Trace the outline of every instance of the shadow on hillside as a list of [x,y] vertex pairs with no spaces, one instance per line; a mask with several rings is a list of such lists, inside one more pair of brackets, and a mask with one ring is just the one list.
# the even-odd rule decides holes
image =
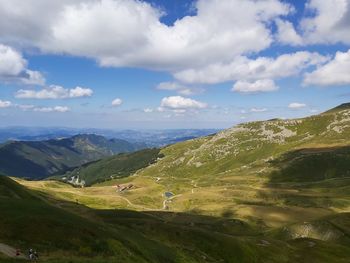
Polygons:
[[349,206],[350,202],[348,198],[350,191],[348,187],[350,180],[350,147],[344,147],[320,148],[309,148],[297,150],[289,152],[270,162],[273,170],[269,175],[269,179],[264,188],[258,192],[258,196],[267,204],[275,204],[308,208],[319,208],[330,209],[335,207],[341,209]]
[[[212,217],[192,214],[156,211],[142,212],[115,209],[105,210],[92,209],[81,204],[61,200],[40,192],[29,190],[8,178],[0,177],[0,186],[5,185],[7,187],[0,187],[0,208],[1,212],[0,223],[0,232],[1,242],[24,249],[34,247],[40,251],[44,258],[52,254],[58,255],[61,250],[64,254],[79,257],[118,257],[125,256],[119,262],[177,262],[181,259],[186,261],[202,262],[205,256],[207,262],[251,262],[251,254],[247,251],[260,249],[257,244],[260,235],[249,225],[239,220]],[[101,260],[95,262],[110,262]],[[10,187],[11,191],[4,191]]]
[[[155,211],[143,212],[113,209],[107,210],[96,210],[74,202],[64,201],[42,193],[29,190],[8,178],[0,177],[0,186],[0,232],[1,242],[24,249],[33,247],[41,253],[41,262],[64,262],[121,262],[125,263],[138,262],[172,263],[179,262],[280,262],[281,257],[290,259],[294,262],[293,257],[299,247],[260,233],[250,225],[239,220],[185,213]],[[311,262],[329,262],[322,259],[317,246],[314,254],[316,260]],[[345,255],[349,255],[350,251],[347,247],[342,246],[338,249]],[[331,256],[332,262],[342,262],[338,260],[342,255],[338,253]],[[338,248],[337,244],[329,244]],[[308,255],[312,252],[309,248]]]
[[350,177],[350,146],[345,147],[321,148],[309,148],[292,151],[285,154],[279,158],[270,162],[276,170],[271,174],[269,183],[273,184],[276,183],[303,183],[314,182],[338,178]]
[[226,235],[241,236],[257,235],[257,230],[242,220],[234,219],[233,220],[234,212],[230,210],[225,210],[221,217],[208,216],[200,214],[200,211],[191,211],[187,213],[183,212],[155,211],[138,211],[122,209],[94,209],[77,202],[71,202],[64,200],[60,200],[46,194],[48,193],[36,192],[36,195],[41,196],[43,200],[49,200],[49,203],[66,210],[94,221],[106,223],[110,225],[114,225],[118,226],[122,225],[128,228],[136,228],[140,227],[139,232],[150,231],[162,228],[173,228],[175,229],[184,228],[187,232],[189,229],[221,233]]

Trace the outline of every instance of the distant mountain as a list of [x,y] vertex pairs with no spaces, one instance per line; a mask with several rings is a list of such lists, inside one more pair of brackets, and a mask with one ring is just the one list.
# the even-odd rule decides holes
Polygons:
[[64,138],[70,137],[80,133],[88,133],[86,132],[81,132],[69,129],[52,127],[54,128],[27,127],[4,127],[0,129],[0,143],[6,142],[10,140],[31,141],[37,141],[53,139]]
[[219,131],[218,129],[178,129],[156,130],[122,130],[100,129],[85,128],[85,129],[64,128],[56,127],[47,128],[23,127],[10,127],[6,128],[0,128],[0,143],[10,140],[31,141],[38,141],[71,137],[77,134],[95,134],[103,136],[110,139],[115,138],[138,144],[145,144],[149,147],[159,147],[182,141],[215,133]]
[[130,130],[114,131],[110,133],[105,133],[106,136],[111,137],[123,139],[132,142],[141,142],[145,143],[150,147],[162,147],[171,144],[184,141],[191,139],[205,136],[216,133],[220,131],[219,129],[170,129],[166,130],[139,130],[141,131]]
[[81,134],[69,138],[59,139],[53,139],[42,141],[10,141],[0,146],[0,172],[7,175],[20,177],[33,178],[44,178],[68,170],[86,163],[100,159],[104,157],[124,152],[132,152],[145,147],[143,145],[130,143],[124,140],[116,139],[108,139],[102,136],[91,134]]

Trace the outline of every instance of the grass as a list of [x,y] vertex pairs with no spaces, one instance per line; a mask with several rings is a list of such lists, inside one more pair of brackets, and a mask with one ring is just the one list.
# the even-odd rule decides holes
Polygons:
[[[0,236],[2,242],[18,247],[24,250],[29,247],[35,247],[42,256],[42,262],[168,262],[261,262],[262,258],[272,262],[288,262],[288,254],[292,253],[293,248],[286,245],[285,241],[281,241],[265,236],[255,228],[239,220],[220,218],[190,214],[167,212],[136,212],[125,210],[94,210],[78,204],[71,203],[56,199],[45,198],[37,193],[29,191],[6,178],[1,176],[0,182],[13,188],[12,192],[21,197],[15,198],[11,195],[3,194],[0,201],[2,214],[0,222],[1,229]],[[266,247],[259,245],[265,238],[270,246]],[[12,262],[8,259],[1,262]],[[284,249],[279,248],[283,243]]]
[[42,141],[14,141],[6,143],[0,146],[0,173],[13,176],[36,179],[40,179],[57,174],[62,173],[68,170],[89,162],[117,153],[124,152],[130,152],[135,150],[139,147],[122,140],[109,140],[101,136],[89,134],[91,135],[77,135],[69,138],[61,139],[54,139]]
[[350,177],[350,147],[333,147],[331,148],[303,149],[290,152],[275,160],[271,163],[277,168],[277,171],[273,172],[271,176],[271,183],[288,182],[310,182],[338,178]]
[[[78,168],[66,173],[63,177],[70,178],[74,177],[78,177],[82,180],[84,180],[87,186],[98,183],[100,183],[113,178],[120,178],[128,176],[134,173],[138,170],[146,167],[156,162],[158,158],[161,158],[162,156],[159,149],[147,149],[139,151],[132,153],[123,153],[91,163],[82,166]],[[60,176],[55,178],[62,178]]]
[[[171,251],[166,247],[159,243],[148,240],[138,233],[133,230],[118,226],[111,228],[105,225],[60,208],[43,201],[37,194],[27,191],[22,187],[12,182],[7,178],[2,176],[0,179],[0,184],[12,188],[11,194],[2,194],[0,201],[1,216],[0,221],[0,240],[16,247],[21,247],[24,251],[29,247],[34,247],[40,251],[44,258],[67,254],[73,257],[100,257],[109,258],[118,255],[125,255],[120,258],[127,262],[146,262],[150,261],[159,262],[158,258],[163,258],[163,252],[168,250],[169,262],[172,262],[171,257]],[[128,251],[134,251],[130,254]]]
[[[0,177],[0,184],[13,189],[0,197],[2,216],[0,220],[0,241],[24,249],[34,246],[42,256],[42,262],[90,262],[94,263],[101,262],[290,262],[297,259],[296,254],[302,258],[310,258],[303,242],[288,238],[277,233],[272,234],[266,229],[261,229],[259,225],[232,218],[232,214],[228,213],[219,217],[206,216],[198,214],[194,211],[190,213],[155,211],[137,211],[114,209],[100,209],[96,210],[83,205],[56,198],[50,195],[27,189],[5,177]],[[307,238],[325,251],[313,251],[313,257],[309,262],[346,262],[349,242],[345,239],[333,241],[332,243]],[[337,216],[330,216],[322,220],[336,224],[336,230],[346,235],[350,228],[347,217]],[[39,182],[45,187],[57,187],[57,189],[65,189],[63,183]],[[84,190],[67,186],[67,188],[77,191]],[[28,182],[33,190],[35,182]],[[6,262],[15,262],[8,259],[1,261]],[[28,181],[19,181],[23,184]]]
[[[77,257],[95,251],[92,257],[97,260],[105,257],[107,262],[121,254],[126,257],[125,261],[144,262],[349,262],[349,220],[350,206],[349,167],[349,149],[350,123],[349,112],[342,108],[328,113],[297,120],[276,120],[243,124],[215,135],[179,143],[157,150],[144,151],[142,155],[121,155],[85,166],[80,171],[93,186],[84,188],[75,188],[63,182],[14,180],[31,190],[30,195],[55,208],[50,214],[60,213],[70,227],[77,219],[82,227],[88,224],[95,236],[94,240],[80,236],[78,244],[82,244],[82,251],[74,253],[54,244],[51,252],[60,254],[67,253],[67,257]],[[130,190],[120,193],[114,188],[116,184],[133,186]],[[3,195],[16,197],[15,191],[2,186]],[[167,191],[174,193],[174,197],[166,201],[163,194]],[[102,251],[94,248],[96,239],[104,245]],[[38,213],[47,223],[52,219]],[[170,211],[162,210],[165,202]],[[11,211],[12,206],[4,206],[5,210]],[[31,203],[26,203],[33,209],[38,209]],[[54,260],[54,254],[47,258]]]

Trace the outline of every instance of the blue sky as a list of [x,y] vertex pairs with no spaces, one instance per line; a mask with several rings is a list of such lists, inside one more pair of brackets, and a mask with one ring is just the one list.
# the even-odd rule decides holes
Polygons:
[[266,0],[256,2],[252,0],[201,0],[197,1],[169,0],[138,1],[134,0],[65,0],[54,3],[41,0],[0,0],[0,116],[1,126],[57,126],[125,129],[176,128],[225,128],[241,122],[274,118],[293,118],[316,114],[350,100],[350,0],[325,0],[291,1]]

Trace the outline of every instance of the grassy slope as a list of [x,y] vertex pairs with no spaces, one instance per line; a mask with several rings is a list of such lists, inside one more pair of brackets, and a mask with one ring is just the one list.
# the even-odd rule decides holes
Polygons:
[[92,135],[77,135],[67,139],[40,141],[20,141],[8,142],[0,147],[0,172],[7,175],[30,178],[43,178],[56,173],[61,172],[70,168],[79,166],[90,161],[96,160],[114,153],[127,152],[135,150],[134,145],[122,140],[108,140],[102,136]]
[[[115,217],[110,218],[112,211],[98,212],[103,221],[115,225],[128,225],[132,222],[133,228],[165,244],[179,248],[186,255],[185,248],[190,247],[194,262],[205,262],[204,257],[210,262],[217,262],[220,258],[227,262],[297,262],[303,260],[309,262],[348,262],[350,253],[349,248],[348,231],[349,227],[347,221],[350,210],[350,192],[348,172],[348,138],[350,138],[350,112],[343,108],[303,119],[283,121],[279,120],[243,124],[215,135],[184,142],[163,148],[160,153],[164,155],[158,162],[138,171],[132,176],[106,182],[82,189],[73,188],[60,183],[19,181],[24,185],[58,198],[73,201],[79,198],[79,203],[98,209],[123,208],[146,211],[153,210],[151,218],[161,218],[160,223],[143,217],[144,213],[126,216],[121,212]],[[235,217],[248,223],[250,229],[255,234],[243,236],[239,233],[227,234],[233,226],[227,223]],[[229,228],[218,227],[208,224],[192,223],[199,218],[197,214],[220,217]],[[161,214],[164,200],[162,194],[166,191],[172,191],[176,196],[167,204],[172,212],[188,212],[189,216],[186,221],[183,214]],[[135,188],[119,195],[110,185],[134,183]],[[345,238],[325,239],[324,236],[338,236],[339,232]],[[174,231],[170,231],[171,227],[170,223],[174,224]],[[260,234],[266,231],[267,236]],[[175,229],[180,229],[177,235]],[[260,241],[267,239],[268,243]],[[166,224],[159,224],[165,220]],[[289,231],[286,236],[285,229]]]
[[[289,241],[284,238],[276,239],[277,234],[264,234],[242,221],[189,214],[166,212],[136,212],[124,210],[93,210],[83,206],[29,191],[7,178],[0,177],[1,192],[0,203],[2,214],[0,221],[0,242],[4,242],[23,249],[34,246],[42,256],[41,262],[54,262],[58,263],[69,262],[153,262],[250,262],[294,262],[299,258],[309,258],[308,262],[346,262],[350,250],[345,243],[336,241],[329,246],[323,241],[313,241],[309,239],[302,241]],[[315,246],[306,250],[307,242],[315,242]],[[1,262],[15,262],[12,260],[0,256]]]
[[[150,241],[146,241],[144,237],[130,229],[117,226],[109,228],[103,224],[99,224],[95,222],[49,204],[45,202],[37,195],[28,191],[6,177],[0,176],[1,193],[0,202],[1,217],[0,220],[0,240],[23,249],[35,246],[43,255],[50,254],[54,257],[59,255],[63,251],[72,257],[76,256],[97,257],[112,257],[119,254],[125,262],[142,262],[150,260],[157,260],[157,258],[162,256],[162,250],[168,250],[163,245]],[[154,250],[153,254],[148,255],[147,249]]]
[[271,174],[271,183],[284,182],[309,182],[343,178],[350,177],[350,147],[334,147],[330,148],[303,149],[290,152],[271,162],[274,167],[276,167],[276,171]]
[[[92,210],[76,205],[63,202],[59,205],[69,207],[74,207],[75,213],[68,212],[67,209],[62,209],[57,206],[59,201],[54,201],[55,206],[43,201],[43,196],[28,191],[23,187],[12,181],[11,179],[1,176],[0,179],[1,192],[0,203],[1,214],[0,223],[0,242],[4,242],[23,249],[24,250],[30,247],[34,247],[39,250],[43,258],[59,258],[63,257],[76,258],[80,257],[85,258],[96,258],[96,262],[105,262],[113,258],[117,258],[121,262],[175,262],[177,257],[184,257],[179,253],[172,251],[169,247],[145,237],[140,233],[133,230],[132,225],[123,226],[106,224],[101,219],[97,219]],[[81,213],[89,214],[88,218],[76,215]],[[88,259],[81,259],[83,263]],[[65,258],[62,262],[67,262]]]
[[116,178],[120,178],[131,175],[140,169],[146,167],[151,164],[157,161],[157,159],[162,157],[159,153],[160,149],[147,149],[139,151],[133,153],[129,153],[119,154],[115,156],[107,158],[85,165],[74,170],[66,173],[63,177],[70,178],[74,176],[77,176],[85,181],[86,185],[90,185],[94,183],[101,182],[108,180],[114,177]]
[[[348,173],[348,151],[346,147],[350,133],[350,111],[342,109],[298,120],[276,120],[243,124],[214,135],[180,143],[163,148],[160,153],[165,156],[146,168],[138,171],[132,176],[103,183],[87,189],[56,188],[35,184],[31,187],[41,188],[54,195],[71,200],[77,198],[86,205],[97,208],[129,208],[141,210],[162,209],[164,202],[163,192],[170,191],[176,194],[171,203],[167,203],[170,210],[177,211],[198,212],[203,214],[217,216],[230,215],[264,227],[277,227],[305,220],[312,220],[339,212],[350,211],[350,193]],[[136,189],[117,195],[111,185],[118,184],[134,184]],[[113,161],[96,166],[102,170],[113,171]],[[92,175],[97,174],[98,169],[94,169]]]
[[[215,135],[169,146],[161,151],[165,157],[155,164],[141,171],[134,179],[137,183],[138,177],[151,177],[158,176],[162,179],[159,183],[169,190],[187,197],[173,205],[175,209],[184,210],[187,202],[188,209],[200,209],[217,213],[230,205],[250,204],[253,206],[247,208],[254,208],[254,202],[263,206],[277,206],[285,205],[279,196],[293,192],[286,184],[284,191],[270,187],[270,182],[274,180],[271,173],[277,169],[270,160],[279,158],[282,154],[302,148],[347,145],[350,134],[350,112],[346,110],[295,120],[278,120],[266,122],[256,122],[243,124]],[[296,163],[300,170],[305,171],[298,179],[304,182],[312,182],[316,180],[337,178],[344,183],[338,185],[338,188],[346,187],[349,168],[347,160],[349,154],[342,149],[335,152],[324,153],[322,156],[314,155]],[[328,206],[316,207],[323,216],[327,211],[331,212]],[[315,171],[310,168],[305,172],[308,163],[315,161],[313,168],[319,169]],[[276,195],[270,198],[260,198],[265,194]],[[333,199],[331,194],[337,194],[329,189],[329,199]],[[348,191],[343,191],[343,197],[347,200]],[[293,174],[294,177],[287,180],[291,183],[297,179]],[[344,208],[335,204],[334,208]],[[324,190],[315,188],[315,192]],[[309,192],[310,196],[318,194]],[[194,191],[198,196],[190,194]],[[324,177],[319,177],[322,171]],[[327,162],[323,162],[326,157]],[[238,208],[235,212],[240,212]]]

